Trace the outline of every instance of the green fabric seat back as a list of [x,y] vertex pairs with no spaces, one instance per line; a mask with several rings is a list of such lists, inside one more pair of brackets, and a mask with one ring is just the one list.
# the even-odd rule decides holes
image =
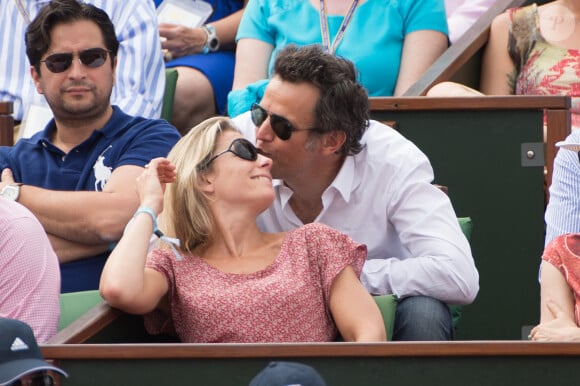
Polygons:
[[166,120],[171,123],[172,119],[173,106],[174,102],[174,98],[178,74],[177,70],[174,68],[167,68],[166,71],[166,81],[164,93],[163,101],[162,105],[161,118]]
[[88,291],[83,291],[60,294],[60,316],[58,328],[59,331],[66,327],[92,308],[103,301],[98,290],[92,290]]
[[387,339],[388,341],[392,340],[397,303],[397,299],[396,295],[381,295],[377,296],[373,296],[373,298],[377,304],[379,308],[382,315],[383,321],[385,325],[385,330],[387,334]]
[[[472,230],[473,225],[471,217],[459,217],[458,220],[461,229],[468,241],[470,241]],[[462,314],[462,306],[458,305],[450,305],[450,309],[452,316],[454,327],[457,328],[459,322]]]

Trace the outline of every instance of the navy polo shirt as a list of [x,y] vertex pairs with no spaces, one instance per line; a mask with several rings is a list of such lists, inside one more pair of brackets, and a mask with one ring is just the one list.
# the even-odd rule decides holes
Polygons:
[[[56,128],[54,120],[50,121],[44,131],[37,133],[29,139],[20,139],[13,147],[0,147],[0,170],[7,167],[12,170],[15,181],[52,190],[71,191],[101,191],[113,170],[124,165],[134,165],[142,167],[155,157],[166,157],[170,150],[181,136],[176,129],[164,120],[149,119],[130,116],[122,112],[117,106],[113,106],[113,115],[104,127],[93,132],[89,138],[74,148],[67,154],[54,146],[50,140]],[[100,277],[107,255],[100,255],[61,264],[61,272],[62,292],[68,292],[97,289]]]

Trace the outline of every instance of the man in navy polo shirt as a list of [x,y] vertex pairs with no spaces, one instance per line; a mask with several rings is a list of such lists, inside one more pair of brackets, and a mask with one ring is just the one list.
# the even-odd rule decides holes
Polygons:
[[166,155],[179,138],[177,130],[165,121],[128,116],[109,102],[115,80],[116,56],[119,44],[111,21],[105,12],[91,5],[72,0],[53,0],[44,7],[28,27],[26,34],[26,48],[32,75],[38,92],[45,95],[54,117],[43,130],[29,139],[21,139],[12,147],[0,147],[0,196],[17,201],[32,211],[43,225],[60,260],[63,292],[96,289],[110,245],[119,239],[126,224],[140,203],[134,182],[150,159]]

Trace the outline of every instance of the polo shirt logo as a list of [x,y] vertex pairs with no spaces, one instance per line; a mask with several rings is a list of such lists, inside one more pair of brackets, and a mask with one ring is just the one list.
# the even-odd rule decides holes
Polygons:
[[[105,158],[104,153],[112,147],[110,144],[98,157],[93,167],[95,178],[95,191],[102,191],[102,190],[110,177],[112,172],[112,167],[107,166],[104,164]],[[98,188],[100,184],[100,189]]]

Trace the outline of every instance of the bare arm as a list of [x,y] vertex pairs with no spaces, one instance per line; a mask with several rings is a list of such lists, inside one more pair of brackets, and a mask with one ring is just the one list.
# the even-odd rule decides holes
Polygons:
[[[127,228],[121,239],[108,258],[102,273],[99,289],[104,299],[115,307],[131,313],[141,314],[149,312],[155,309],[168,291],[168,281],[160,272],[145,267],[150,239],[153,227],[153,218],[147,213],[138,213]],[[162,209],[163,193],[166,182],[174,181],[175,175],[174,167],[165,158],[158,158],[151,161],[150,165],[137,180],[141,205],[150,208],[157,215]]]
[[574,309],[574,296],[569,286],[561,272],[549,262],[543,261],[541,269],[541,319],[540,324],[532,329],[531,338],[536,341],[580,341],[580,329],[575,322]]
[[104,253],[108,250],[110,243],[94,244],[87,244],[74,242],[49,234],[48,235],[52,247],[57,255],[60,263],[64,263],[88,257],[89,256],[96,256]]
[[482,62],[480,89],[484,94],[493,95],[508,95],[513,94],[510,80],[515,76],[515,67],[509,55],[508,50],[509,16],[508,12],[497,16],[492,23],[488,43],[484,52]]
[[[101,244],[113,242],[120,238],[124,227],[137,207],[139,202],[135,187],[135,180],[144,168],[138,166],[129,165],[116,168],[105,186],[101,192],[91,191],[60,191],[50,190],[28,185],[22,185],[19,202],[33,212],[43,225],[47,233],[70,241],[87,244]],[[6,182],[3,174],[2,186]]]
[[268,67],[271,55],[274,48],[271,44],[255,39],[244,38],[239,40],[237,44],[236,55],[236,63],[234,73],[233,87],[232,90],[243,89],[249,84],[259,80],[268,78]]
[[405,93],[408,88],[414,84],[433,63],[447,48],[447,39],[446,35],[438,31],[432,30],[421,30],[409,33],[405,38],[403,48],[399,73],[396,86],[394,92],[394,96],[399,96]]
[[330,309],[338,329],[345,341],[386,341],[386,334],[382,317],[378,307],[370,295],[365,289],[360,282],[351,266],[347,266],[335,279],[332,285],[330,293]]

